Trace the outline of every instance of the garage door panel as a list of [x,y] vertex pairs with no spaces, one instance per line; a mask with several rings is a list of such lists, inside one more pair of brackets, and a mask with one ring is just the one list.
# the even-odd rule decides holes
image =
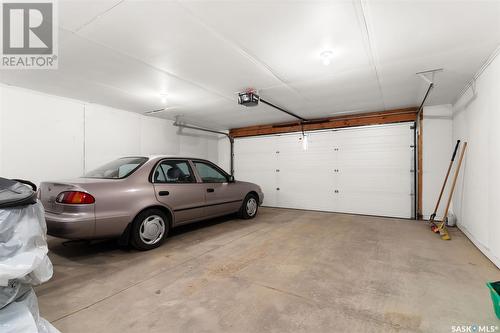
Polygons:
[[[249,181],[253,181],[261,185],[267,198],[266,205],[286,208],[307,209],[373,215],[401,217],[411,217],[412,209],[412,182],[413,132],[408,123],[402,124],[356,128],[352,129],[307,133],[307,150],[304,145],[301,133],[247,139],[246,143],[236,144],[236,165],[237,175],[244,174]],[[237,170],[240,165],[243,170]]]
[[365,164],[368,165],[381,165],[407,167],[411,165],[411,155],[412,151],[410,147],[408,146],[403,148],[403,147],[387,149],[383,149],[380,147],[373,149],[368,148],[361,150],[348,150],[350,151],[343,150],[338,152],[338,161],[339,165],[350,166],[357,166]]
[[[277,157],[278,167],[277,177],[279,190],[277,194],[278,202],[278,207],[289,208],[320,210],[331,210],[334,205],[333,201],[334,165],[334,152],[332,144],[333,136],[333,132],[308,133],[307,149],[305,149],[302,134],[283,135],[277,141],[279,153]],[[329,192],[329,196],[324,194]]]
[[304,148],[303,140],[301,134],[296,134],[279,137],[276,142],[279,153],[277,157],[278,166],[280,170],[302,170],[306,175],[314,170],[317,171],[334,169],[335,157],[333,145],[333,133],[314,133],[307,135],[307,149]]
[[278,198],[278,206],[285,208],[311,209],[316,210],[323,210],[330,211],[334,205],[333,200],[334,189],[332,185],[334,182],[334,177],[333,173],[324,172],[320,172],[309,178],[307,174],[301,171],[296,172],[292,171],[280,172],[278,178],[279,189]]
[[410,172],[412,168],[412,149],[409,145],[405,147],[403,147],[388,149],[383,149],[379,147],[376,149],[355,150],[345,151],[339,151],[338,158],[338,166],[343,169],[358,168],[363,167],[366,169],[375,168],[380,170],[385,168],[390,169],[398,169],[405,172]]
[[264,205],[269,206],[276,206],[277,202],[276,195],[277,181],[276,170],[276,149],[275,144],[276,140],[272,137],[259,137],[261,138],[241,139],[235,140],[235,178],[238,180],[252,182],[258,184],[262,189],[265,195],[264,201]]
[[337,136],[337,140],[343,144],[351,144],[356,145],[362,143],[368,143],[379,144],[386,143],[393,144],[397,142],[405,142],[409,144],[412,142],[411,136],[408,136],[408,131],[411,131],[412,124],[408,123],[398,124],[380,126],[360,127],[341,130],[336,131]]
[[367,193],[366,191],[359,192],[355,191],[350,191],[346,192],[340,192],[337,202],[338,205],[337,212],[346,213],[383,216],[403,218],[411,218],[411,196],[407,194],[402,196],[401,193],[390,193],[383,191],[372,191]]
[[398,169],[381,169],[373,168],[369,169],[363,168],[359,168],[355,169],[351,169],[346,172],[342,172],[338,179],[338,188],[342,190],[371,190],[384,191],[398,193],[404,193],[408,194],[411,193],[411,184],[408,179],[409,170],[402,171]]
[[347,130],[337,132],[338,158],[339,175],[337,185],[338,189],[337,208],[338,212],[410,218],[412,209],[412,158],[413,132],[410,124],[397,124],[399,125],[380,126]]
[[251,172],[244,173],[240,176],[235,176],[237,180],[246,181],[258,184],[262,188],[264,195],[264,201],[263,205],[273,207],[277,205],[276,190],[277,185],[276,182],[276,176],[274,172],[268,172],[249,171]]

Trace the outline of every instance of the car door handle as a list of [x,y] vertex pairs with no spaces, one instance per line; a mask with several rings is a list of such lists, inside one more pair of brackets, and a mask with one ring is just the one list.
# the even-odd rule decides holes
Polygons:
[[213,188],[209,188],[208,187],[207,192],[211,193],[215,191]]
[[159,191],[159,196],[165,196],[169,195],[169,191]]

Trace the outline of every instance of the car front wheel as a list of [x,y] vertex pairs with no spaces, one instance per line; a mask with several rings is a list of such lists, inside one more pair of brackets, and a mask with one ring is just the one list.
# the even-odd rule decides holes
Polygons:
[[245,198],[240,209],[240,213],[239,214],[241,218],[246,219],[251,219],[255,217],[258,211],[258,199],[256,195],[254,194],[248,194]]
[[132,225],[131,236],[131,245],[138,250],[150,250],[161,245],[168,233],[169,229],[169,220],[165,213],[157,209],[148,209],[137,215]]

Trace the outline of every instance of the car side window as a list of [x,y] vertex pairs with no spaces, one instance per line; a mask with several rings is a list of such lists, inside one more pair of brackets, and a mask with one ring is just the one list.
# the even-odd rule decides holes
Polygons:
[[157,167],[153,175],[153,183],[192,183],[196,182],[195,178],[189,166],[187,161],[171,160],[163,160]]
[[209,164],[203,162],[199,162],[195,161],[194,163],[197,170],[204,183],[223,183],[228,181],[227,176]]

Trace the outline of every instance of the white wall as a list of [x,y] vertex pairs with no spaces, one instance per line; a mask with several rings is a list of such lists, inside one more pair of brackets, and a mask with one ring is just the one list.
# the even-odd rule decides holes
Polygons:
[[498,128],[500,124],[500,66],[499,47],[476,77],[475,86],[470,86],[453,106],[453,139],[461,139],[468,142],[463,168],[459,180],[453,202],[458,224],[461,230],[500,268],[500,132]]
[[193,156],[207,159],[216,163],[218,162],[218,136],[213,134],[187,129],[177,129],[177,133],[179,133],[180,147],[180,155],[185,156]]
[[[422,183],[423,187],[422,200],[422,212],[424,219],[428,219],[433,212],[435,207],[436,201],[439,195],[446,172],[449,165],[454,146],[452,139],[452,104],[440,105],[424,107],[422,128],[423,130],[423,154],[422,158],[423,166],[423,176]],[[444,215],[444,210],[448,196],[448,192],[445,191],[437,215],[438,220]]]
[[0,85],[0,176],[8,178],[24,178],[38,183],[43,180],[52,180],[77,177],[94,168],[115,158],[127,155],[139,155],[162,154],[192,156],[208,159],[216,163],[218,159],[218,136],[197,132],[178,131],[177,127],[172,126],[172,121],[155,118],[108,107],[50,95],[15,87]]
[[1,176],[9,178],[24,178],[38,183],[43,179],[59,179],[83,174],[83,141],[84,121],[83,104],[53,96],[45,95],[14,88],[2,87],[2,102],[0,110],[2,120],[0,132],[2,147],[2,153],[0,159],[2,170]]
[[225,136],[220,135],[218,142],[218,162],[219,166],[223,168],[226,172],[230,173],[230,143],[229,139]]

